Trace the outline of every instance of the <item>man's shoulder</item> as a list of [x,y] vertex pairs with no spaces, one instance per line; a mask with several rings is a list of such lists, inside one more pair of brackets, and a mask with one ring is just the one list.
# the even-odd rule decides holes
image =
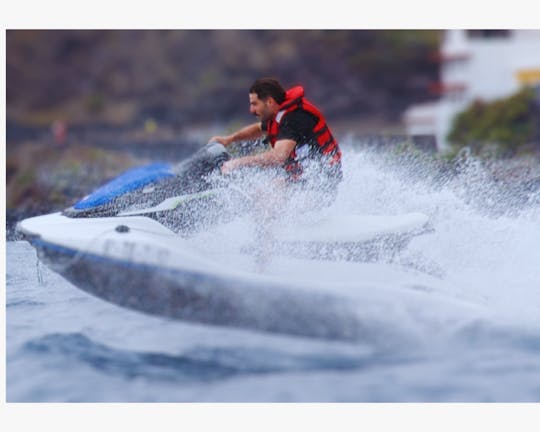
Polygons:
[[281,124],[287,123],[291,125],[308,126],[313,126],[317,123],[317,119],[314,115],[307,111],[302,109],[298,109],[291,111],[284,114],[281,120]]

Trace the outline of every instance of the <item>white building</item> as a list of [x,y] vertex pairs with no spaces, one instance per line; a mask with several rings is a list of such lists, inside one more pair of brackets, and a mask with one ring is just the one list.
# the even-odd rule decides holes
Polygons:
[[450,130],[454,116],[465,109],[474,100],[489,101],[506,97],[516,92],[524,85],[532,85],[540,82],[540,30],[446,30],[440,47],[439,56],[441,63],[439,83],[434,84],[433,89],[440,97],[438,101],[411,106],[405,112],[403,117],[408,135],[434,135],[439,150],[445,150],[449,147],[446,138]]

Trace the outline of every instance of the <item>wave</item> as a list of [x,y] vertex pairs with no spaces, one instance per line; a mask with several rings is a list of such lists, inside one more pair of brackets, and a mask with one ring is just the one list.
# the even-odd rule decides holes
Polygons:
[[391,356],[371,349],[357,350],[353,353],[328,352],[315,351],[304,353],[293,353],[275,348],[235,346],[219,347],[194,346],[182,354],[175,355],[156,352],[140,352],[114,348],[95,341],[81,333],[55,333],[44,335],[26,342],[21,349],[23,355],[39,356],[42,362],[58,361],[58,367],[78,368],[85,365],[104,374],[128,379],[145,378],[153,381],[198,382],[221,380],[241,376],[312,371],[324,371],[363,370],[367,368],[403,362],[407,356]]

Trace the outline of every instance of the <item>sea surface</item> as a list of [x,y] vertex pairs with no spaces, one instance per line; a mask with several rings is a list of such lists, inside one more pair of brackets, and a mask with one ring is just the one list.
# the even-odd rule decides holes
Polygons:
[[[6,395],[8,402],[540,402],[540,196],[527,186],[502,187],[477,160],[467,158],[455,172],[445,172],[423,157],[393,151],[358,149],[344,145],[344,181],[332,210],[338,213],[379,214],[422,212],[428,215],[434,232],[416,237],[397,257],[369,263],[337,263],[296,269],[295,280],[310,283],[315,280],[325,284],[327,290],[355,305],[364,325],[365,334],[355,341],[338,341],[182,322],[121,308],[82,291],[39,262],[33,249],[26,241],[11,241],[6,244]],[[233,244],[241,227],[233,224],[190,241],[210,250]]]

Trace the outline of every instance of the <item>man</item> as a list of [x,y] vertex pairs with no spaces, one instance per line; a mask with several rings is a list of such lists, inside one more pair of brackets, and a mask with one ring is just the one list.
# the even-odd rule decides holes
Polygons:
[[212,137],[210,141],[216,141],[226,146],[234,142],[259,138],[265,133],[271,147],[268,151],[227,161],[222,165],[222,173],[227,174],[236,169],[249,166],[274,167],[281,171],[282,178],[288,186],[297,187],[319,193],[322,199],[316,198],[317,204],[328,205],[335,199],[338,184],[342,180],[341,151],[322,114],[316,107],[304,98],[304,90],[300,85],[285,91],[277,80],[270,78],[262,78],[254,82],[249,91],[250,113],[259,118],[260,122],[249,125],[230,135]]

